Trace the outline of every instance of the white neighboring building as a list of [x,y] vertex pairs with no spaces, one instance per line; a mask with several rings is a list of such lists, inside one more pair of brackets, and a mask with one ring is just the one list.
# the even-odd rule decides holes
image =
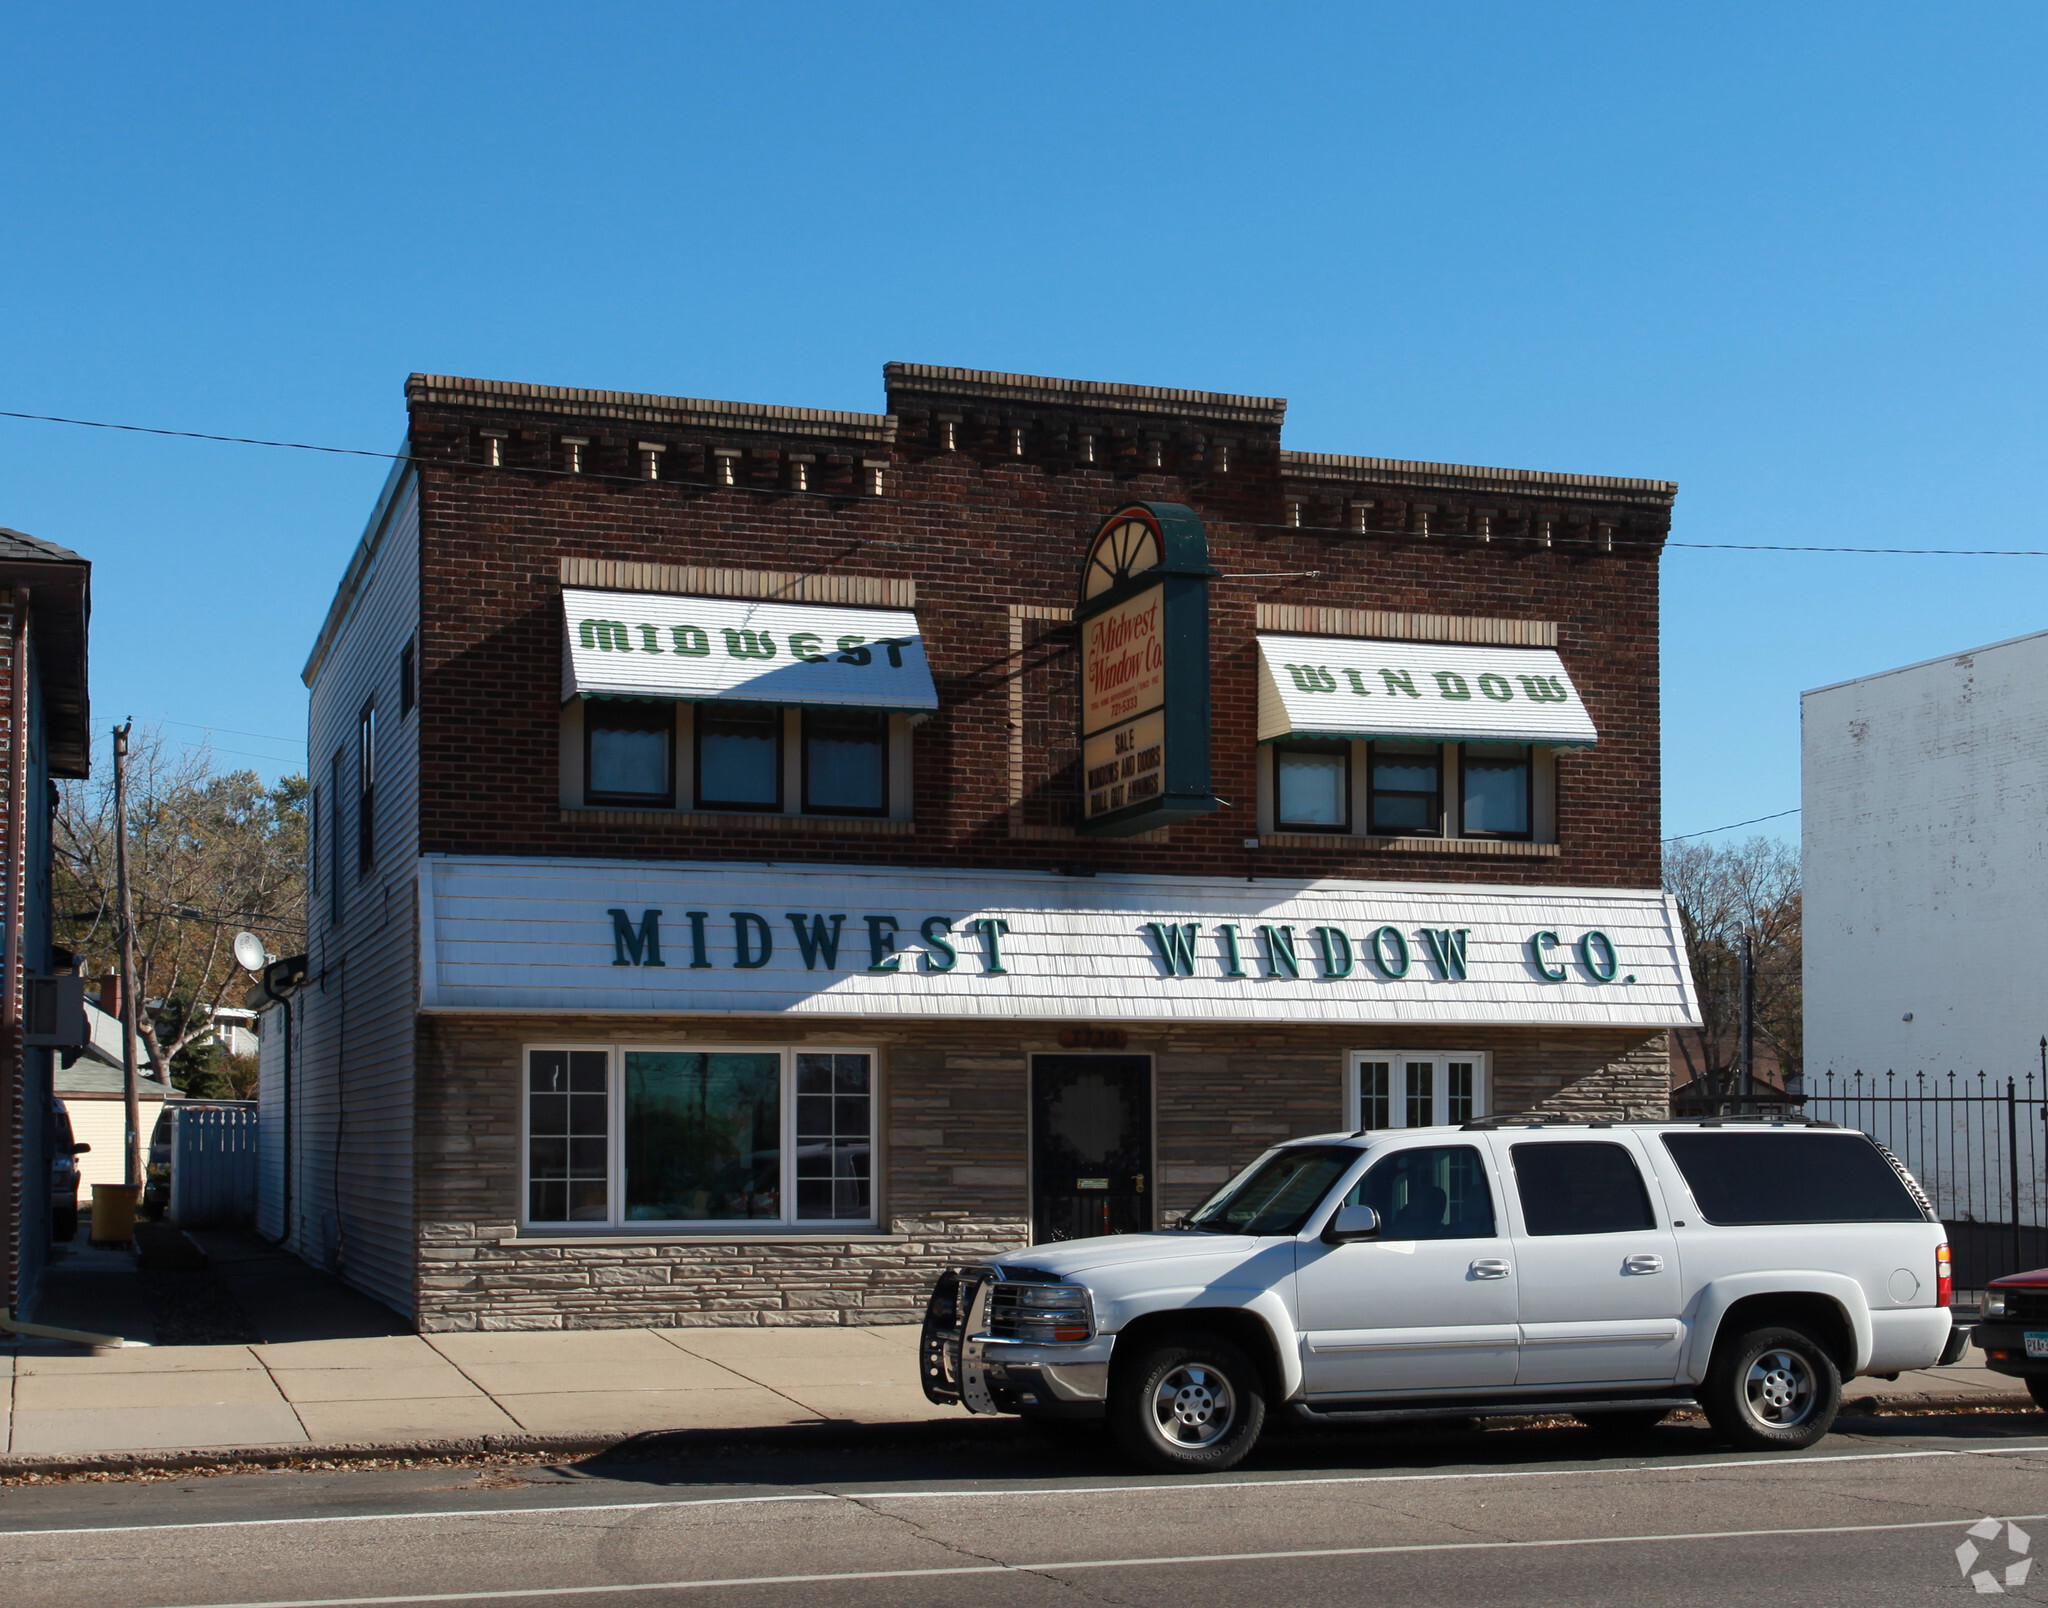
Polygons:
[[[2018,1081],[2019,1222],[2039,1227],[2044,1221],[2041,1037],[2048,1032],[2048,631],[1806,692],[1802,701],[1805,1042],[1806,1088],[1814,1097],[1842,1084],[1903,1094],[1926,1088],[2004,1092],[2008,1076]],[[1890,1142],[1934,1191],[1945,1218],[2010,1223],[2011,1181],[2003,1100],[1995,1104],[1809,1105],[1810,1113],[1851,1122]]]

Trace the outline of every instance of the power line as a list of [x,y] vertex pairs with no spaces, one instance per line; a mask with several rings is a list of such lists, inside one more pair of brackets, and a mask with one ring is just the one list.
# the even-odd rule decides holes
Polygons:
[[[562,469],[541,465],[490,464],[471,460],[415,455],[264,438],[254,438],[0,409],[2,418],[175,438],[370,458],[393,462],[569,478],[598,483],[660,484],[712,491],[736,491],[780,498],[809,498],[848,503],[887,503],[903,507],[923,507],[952,514],[1013,513],[1014,508],[786,487],[768,487],[679,479],[650,483],[646,477]],[[1698,550],[1905,556],[1979,556],[2048,558],[2048,550],[1986,549],[1940,549],[1637,540],[1613,536],[1611,546],[1673,548]],[[1425,539],[1409,531],[1224,519],[1216,522],[1257,530],[1289,530],[1304,534]]]
[[302,737],[288,737],[220,727],[212,725],[174,720],[165,716],[160,723],[208,732],[216,731],[264,740],[283,742],[303,747],[306,740]]
[[1801,812],[1801,807],[1795,807],[1772,814],[1734,823],[1728,825],[1687,834],[1683,834],[1663,839],[1667,843],[1683,841],[1740,827],[1778,819]]

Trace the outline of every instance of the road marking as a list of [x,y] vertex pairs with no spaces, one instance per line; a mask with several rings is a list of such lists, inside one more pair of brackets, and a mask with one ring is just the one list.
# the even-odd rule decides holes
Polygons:
[[[390,1608],[394,1605],[496,1601],[686,1590],[1013,1574],[1057,1574],[1072,1571],[1462,1552],[1544,1549],[1898,1532],[1966,1527],[1983,1517],[1867,1525],[1846,1525],[1494,1541],[1467,1541],[1333,1548],[1266,1550],[1231,1553],[917,1568],[453,1592],[260,1601],[201,1605],[196,1608]],[[2003,1516],[2003,1522],[2048,1520],[2048,1512]]]
[[1249,1479],[981,1489],[820,1492],[661,1500],[625,1503],[585,1503],[522,1507],[513,1506],[419,1511],[0,1530],[0,1539],[177,1531],[540,1516],[803,1502],[867,1503],[881,1501],[984,1499],[1077,1495],[1175,1493],[1316,1486],[1659,1474],[1750,1468],[1768,1469],[1863,1462],[2048,1453],[2048,1444],[1782,1457],[1769,1455],[1716,1461],[1618,1465],[1578,1469],[1544,1468]]

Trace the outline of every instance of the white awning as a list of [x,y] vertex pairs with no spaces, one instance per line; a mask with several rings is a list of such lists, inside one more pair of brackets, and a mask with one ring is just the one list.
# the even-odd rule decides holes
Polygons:
[[1259,741],[1292,735],[1454,741],[1501,741],[1572,748],[1594,745],[1598,734],[1556,651],[1544,649],[1293,635],[1260,635]]
[[843,706],[912,711],[935,711],[937,700],[916,617],[905,611],[563,588],[565,637],[563,695],[688,701],[731,700],[806,706]]

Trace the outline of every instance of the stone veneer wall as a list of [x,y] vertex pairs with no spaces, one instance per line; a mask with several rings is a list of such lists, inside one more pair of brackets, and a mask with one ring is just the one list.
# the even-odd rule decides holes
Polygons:
[[[417,1320],[422,1331],[643,1326],[866,1324],[915,1321],[938,1270],[1029,1243],[1027,1143],[1029,1053],[1059,1051],[1058,1024],[823,1021],[428,1016],[418,1019],[416,1091]],[[529,1042],[690,1042],[876,1045],[882,1053],[881,1190],[886,1231],[867,1235],[624,1235],[638,1244],[518,1234],[520,1046]],[[1382,1046],[1491,1052],[1495,1108],[1618,1118],[1659,1117],[1667,1112],[1666,1034],[1627,1030],[1268,1027],[1241,1029],[1208,1025],[1131,1030],[1129,1051],[1154,1055],[1158,1199],[1165,1217],[1189,1209],[1269,1144],[1341,1126],[1344,1052]]]

